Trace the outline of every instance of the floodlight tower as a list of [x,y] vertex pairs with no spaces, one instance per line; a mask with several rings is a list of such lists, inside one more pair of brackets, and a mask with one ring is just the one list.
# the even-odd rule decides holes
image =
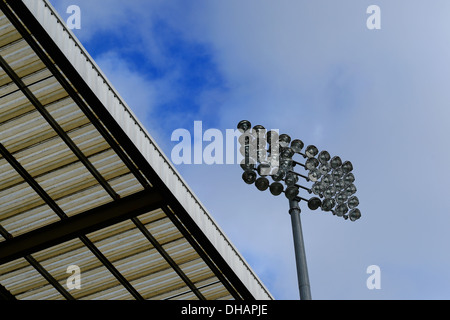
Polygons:
[[[321,208],[322,211],[331,213],[346,220],[355,221],[361,217],[361,211],[357,208],[359,201],[355,194],[357,190],[354,184],[355,178],[352,172],[353,166],[350,161],[342,161],[339,156],[331,157],[329,153],[324,150],[320,152],[316,146],[308,145],[303,153],[304,143],[298,139],[292,140],[288,134],[279,134],[275,131],[268,131],[261,125],[257,125],[251,128],[251,123],[245,119],[238,123],[237,127],[241,133],[239,140],[241,145],[240,151],[244,158],[240,165],[244,171],[242,178],[246,184],[255,184],[258,190],[263,191],[269,189],[273,196],[277,196],[284,193],[289,202],[289,212],[291,216],[300,299],[305,300],[311,300],[310,286],[300,216],[300,201],[306,201],[309,209],[314,210]],[[316,195],[308,199],[299,196],[300,190]],[[293,160],[295,153],[303,157],[304,163]],[[293,170],[298,167],[302,167],[306,171],[302,174]],[[299,180],[304,181],[310,185],[299,184]],[[272,179],[270,184],[268,177]]]

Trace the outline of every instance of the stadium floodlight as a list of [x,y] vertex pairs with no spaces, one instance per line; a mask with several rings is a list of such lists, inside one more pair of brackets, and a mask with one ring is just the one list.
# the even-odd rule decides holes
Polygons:
[[[258,190],[263,191],[269,189],[272,195],[278,196],[284,193],[289,202],[289,212],[291,216],[300,295],[300,299],[311,299],[310,287],[306,262],[306,258],[301,227],[299,201],[306,201],[309,209],[314,211],[320,208],[322,212],[330,212],[335,216],[354,221],[361,219],[361,212],[357,207],[360,202],[356,194],[355,177],[353,172],[353,164],[349,161],[342,161],[339,156],[331,156],[329,152],[324,150],[320,151],[315,145],[308,145],[302,153],[304,146],[303,140],[293,139],[287,134],[279,134],[275,130],[268,131],[261,125],[257,125],[252,128],[249,120],[243,120],[238,123],[238,128],[241,133],[239,138],[241,154],[245,157],[240,167],[244,170],[242,178],[246,184],[255,184]],[[308,199],[303,198],[300,194],[301,189],[316,195]],[[296,154],[302,155],[304,163],[294,160]],[[305,172],[301,173],[293,170],[301,167]],[[271,184],[269,178],[273,180]]]

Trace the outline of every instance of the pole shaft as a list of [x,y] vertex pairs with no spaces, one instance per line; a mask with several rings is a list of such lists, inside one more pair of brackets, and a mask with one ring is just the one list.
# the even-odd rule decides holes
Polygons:
[[301,224],[300,215],[300,208],[298,202],[299,201],[291,200],[289,201],[290,207],[289,212],[291,216],[292,227],[293,231],[294,245],[296,261],[297,272],[300,297],[301,300],[311,300],[311,296],[309,278],[308,274],[306,257]]

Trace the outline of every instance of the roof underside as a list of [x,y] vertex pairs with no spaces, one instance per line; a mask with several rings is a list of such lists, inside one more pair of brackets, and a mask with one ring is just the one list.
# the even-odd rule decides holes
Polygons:
[[[33,29],[30,13],[22,2],[0,0],[0,258],[0,298],[33,299],[251,299],[271,296],[264,290],[260,297],[246,284],[244,278],[211,243],[183,205],[177,199],[119,127],[104,111],[104,106],[92,97],[92,92],[81,86],[75,74],[66,71],[55,60],[64,59],[45,41],[49,36],[41,29]],[[75,264],[81,269],[81,288],[69,290],[66,282],[70,275],[66,269]],[[258,279],[247,270],[252,282]]]

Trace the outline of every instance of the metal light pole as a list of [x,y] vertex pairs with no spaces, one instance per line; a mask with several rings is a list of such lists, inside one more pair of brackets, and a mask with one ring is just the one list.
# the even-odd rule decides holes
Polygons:
[[[304,143],[298,139],[291,141],[291,137],[286,134],[279,135],[276,131],[267,131],[263,126],[258,125],[251,128],[251,123],[243,119],[237,126],[241,134],[239,141],[241,145],[240,152],[244,157],[241,166],[244,171],[242,177],[245,183],[250,184],[254,183],[258,190],[263,191],[269,189],[273,196],[277,196],[284,193],[289,202],[289,213],[291,217],[300,299],[305,300],[311,300],[311,293],[301,224],[299,203],[302,199],[307,202],[309,209],[316,210],[320,207],[322,211],[331,213],[336,216],[355,221],[361,217],[361,211],[357,208],[359,201],[355,195],[356,189],[354,184],[355,178],[352,172],[353,166],[350,161],[342,162],[341,158],[337,156],[332,158],[327,151],[319,151],[315,146],[309,145],[302,154]],[[300,189],[304,190],[309,194],[313,193],[318,196],[307,199],[299,196]],[[293,159],[294,154],[300,154],[305,160],[304,164]],[[313,182],[312,186],[306,186],[298,184],[299,178],[303,179],[307,182]],[[294,171],[295,166],[301,167],[308,172],[304,174]],[[271,177],[274,182],[270,183],[267,177]]]
[[301,223],[300,213],[301,211],[297,200],[289,200],[290,208],[289,212],[291,216],[294,243],[295,253],[297,272],[299,291],[300,295],[300,299],[305,300],[311,300],[311,296],[309,279],[307,265],[305,249],[303,238]]

